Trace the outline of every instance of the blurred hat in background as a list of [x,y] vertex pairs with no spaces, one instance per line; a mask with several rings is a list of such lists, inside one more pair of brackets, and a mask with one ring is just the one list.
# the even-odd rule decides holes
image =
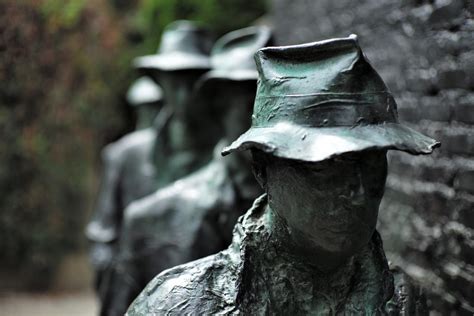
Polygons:
[[258,74],[254,59],[254,54],[260,49],[270,44],[271,40],[271,31],[268,27],[262,26],[254,26],[233,31],[226,34],[217,40],[211,51],[211,60],[212,70],[205,74],[202,80],[210,80],[215,79],[239,81],[252,80],[258,80]]
[[128,103],[133,106],[137,106],[145,104],[156,103],[162,101],[163,97],[162,89],[151,79],[147,77],[139,77],[130,87],[127,92],[126,97]]
[[212,44],[212,39],[208,30],[191,21],[179,20],[168,25],[164,30],[158,50],[156,54],[139,57],[134,59],[133,63],[134,67],[144,70],[149,69],[154,69],[164,71],[173,71],[193,69],[210,69],[211,67],[209,56],[209,49]]
[[271,41],[271,31],[268,27],[262,26],[253,26],[229,32],[217,40],[211,51],[211,61],[212,69],[203,75],[196,84],[195,90],[194,101],[197,105],[193,108],[198,111],[212,113],[213,117],[218,116],[215,112],[220,112],[221,104],[214,104],[220,100],[215,100],[215,89],[220,89],[222,83],[230,82],[243,84],[247,82],[255,84],[258,78],[254,57],[255,53],[261,48],[267,46]]

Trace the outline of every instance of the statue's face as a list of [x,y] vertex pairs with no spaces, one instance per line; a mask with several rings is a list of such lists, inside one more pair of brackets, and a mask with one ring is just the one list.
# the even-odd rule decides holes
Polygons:
[[256,89],[255,81],[236,82],[232,81],[224,81],[217,85],[212,98],[212,102],[216,112],[218,112],[216,116],[223,125],[224,136],[229,140],[236,139],[250,127],[251,123],[251,118]]
[[368,243],[375,229],[379,205],[383,195],[387,170],[386,151],[370,151],[343,155],[336,158],[316,163],[306,163],[301,161],[271,158],[266,168],[266,187],[269,198],[269,205],[284,221],[298,247],[313,252],[319,250],[323,253],[329,253],[333,256],[343,258],[351,256]]
[[172,106],[176,115],[180,116],[185,115],[187,109],[189,105],[190,98],[192,94],[195,83],[205,71],[201,70],[182,70],[180,71],[162,71],[154,73],[154,79],[161,85],[166,102]]
[[189,144],[196,140],[190,138],[188,130],[192,129],[189,123],[191,117],[192,120],[191,110],[193,105],[191,101],[195,84],[200,77],[205,71],[203,70],[182,70],[180,71],[160,71],[154,73],[154,79],[161,85],[165,101],[172,107],[174,119],[171,121],[168,127],[169,131],[169,141],[172,147],[176,150],[181,150],[189,147]]

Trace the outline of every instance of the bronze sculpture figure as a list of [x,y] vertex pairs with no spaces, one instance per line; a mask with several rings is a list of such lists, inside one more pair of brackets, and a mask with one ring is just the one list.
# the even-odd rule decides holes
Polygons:
[[251,149],[255,176],[266,192],[239,221],[234,230],[234,241],[228,249],[212,256],[164,271],[151,282],[129,308],[127,315],[153,315],[220,314],[243,315],[331,315],[424,314],[423,298],[400,272],[390,270],[375,225],[380,201],[383,195],[387,168],[386,151],[391,149],[405,151],[412,154],[429,154],[440,143],[398,123],[395,102],[382,80],[365,58],[355,36],[293,46],[264,48],[255,55],[260,77],[251,128],[222,152],[226,154],[240,150]]
[[[201,166],[210,159],[211,146],[210,141],[206,136],[191,138],[190,134],[200,135],[193,124],[192,117],[187,114],[191,105],[189,101],[195,84],[199,77],[211,67],[208,52],[208,48],[210,41],[208,32],[191,21],[177,21],[172,23],[165,28],[157,54],[136,58],[133,65],[141,72],[160,84],[166,104],[155,119],[156,131],[153,137],[147,157],[156,174],[153,179],[152,188],[147,194],[152,193],[158,188],[192,171]],[[121,272],[116,269],[116,260],[114,260],[112,269],[108,270],[104,276],[105,282],[102,293],[101,315],[122,315],[125,310],[118,312],[114,303],[117,297],[123,294],[114,285]],[[137,162],[132,168],[143,168],[148,165]],[[141,183],[134,184],[139,187]]]
[[86,236],[92,242],[90,255],[92,264],[96,273],[95,286],[100,298],[104,290],[103,276],[109,268],[116,253],[116,248],[120,233],[124,209],[132,201],[150,194],[154,188],[155,171],[151,159],[151,151],[153,147],[156,131],[153,125],[153,121],[162,105],[162,90],[150,78],[142,77],[135,81],[128,91],[127,100],[130,105],[136,108],[138,120],[136,130],[104,148],[102,152],[103,162],[103,177],[93,217],[86,228]]
[[153,78],[162,87],[164,96],[167,102],[167,114],[170,119],[164,119],[164,126],[156,139],[154,154],[154,164],[159,171],[156,188],[159,188],[186,175],[202,166],[210,160],[212,149],[218,139],[215,130],[202,128],[199,124],[201,119],[206,116],[207,111],[196,106],[190,101],[195,84],[200,77],[211,68],[209,53],[212,43],[209,31],[193,22],[183,20],[174,22],[167,26],[163,34],[157,54],[140,57],[134,60],[134,67]]
[[[205,167],[157,191],[153,194],[131,204],[125,213],[123,236],[120,245],[120,255],[116,266],[117,272],[113,284],[115,294],[110,305],[117,315],[123,314],[128,306],[152,278],[165,269],[215,253],[227,247],[231,241],[233,228],[242,211],[249,208],[260,191],[248,167],[248,162],[244,155],[234,155],[233,159],[223,160],[220,154],[223,144],[244,132],[249,127],[256,86],[257,74],[253,60],[253,54],[260,48],[268,44],[270,37],[269,29],[262,27],[250,27],[226,34],[216,42],[211,54],[213,69],[204,75],[198,83],[193,102],[194,106],[207,110],[210,124],[218,125],[222,140],[216,145],[214,157]],[[204,123],[202,128],[208,127]]]

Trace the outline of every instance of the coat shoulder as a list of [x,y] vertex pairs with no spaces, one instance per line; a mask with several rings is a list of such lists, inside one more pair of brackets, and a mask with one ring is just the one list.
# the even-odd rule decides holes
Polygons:
[[182,211],[183,208],[186,209],[185,205],[190,205],[210,208],[224,198],[221,194],[227,192],[222,189],[226,187],[227,181],[227,174],[225,169],[219,162],[211,161],[208,165],[193,173],[168,185],[145,197],[132,202],[126,209],[124,215],[124,220],[127,225],[133,225],[142,220],[149,220],[150,217],[160,217],[169,212]]
[[198,313],[201,311],[207,313],[211,311],[214,313],[228,312],[232,305],[232,301],[222,287],[225,283],[230,274],[224,272],[229,264],[228,259],[224,252],[210,256],[166,270],[161,273],[152,280],[130,306],[126,315],[130,316],[147,315],[185,315]]

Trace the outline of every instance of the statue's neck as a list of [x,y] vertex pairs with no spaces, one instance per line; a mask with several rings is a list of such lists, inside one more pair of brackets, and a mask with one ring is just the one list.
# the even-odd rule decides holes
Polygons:
[[135,125],[135,130],[141,130],[149,128],[153,126],[153,118],[150,118],[146,113],[138,112],[136,126]]
[[[319,263],[315,257],[302,256],[300,252],[296,250],[289,233],[275,218],[271,210],[267,209],[263,216],[268,217],[263,220],[264,226],[255,225],[252,232],[247,237],[248,246],[244,248],[248,257],[253,259],[245,272],[254,281],[242,295],[243,306],[251,303],[245,303],[247,299],[262,301],[268,300],[266,310],[278,310],[285,314],[335,314],[335,311],[342,310],[352,294],[354,280],[358,278],[359,273],[355,258],[351,258],[341,265],[330,271],[323,271],[318,268]],[[258,298],[247,297],[246,293],[252,293]]]
[[172,150],[175,151],[188,150],[192,148],[192,142],[193,140],[190,134],[189,129],[186,124],[186,121],[179,117],[174,116],[170,122],[169,127],[169,143]]
[[[246,232],[241,248],[246,253],[245,258],[252,258],[252,262],[246,266],[244,273],[252,282],[242,293],[241,301],[245,309],[245,304],[254,304],[255,301],[264,302],[263,310],[278,310],[286,314],[335,314],[347,312],[351,314],[364,314],[364,311],[378,311],[393,294],[390,274],[378,234],[375,232],[371,241],[360,251],[337,266],[329,270],[320,269],[320,261],[325,259],[323,255],[319,253],[312,256],[306,254],[302,255],[301,245],[297,245],[286,226],[267,204],[259,216],[257,212],[251,214],[247,219],[248,223],[243,222],[243,228]],[[248,297],[246,293],[253,294]]]
[[285,254],[306,265],[310,268],[323,273],[336,273],[342,269],[346,269],[348,264],[351,264],[354,256],[350,257],[343,256],[339,254],[332,253],[319,247],[312,241],[305,237],[305,235],[295,230],[290,229],[287,225],[284,219],[280,217],[277,213],[268,206],[269,210],[268,214],[271,227],[270,228],[272,233],[279,242],[279,244]]

